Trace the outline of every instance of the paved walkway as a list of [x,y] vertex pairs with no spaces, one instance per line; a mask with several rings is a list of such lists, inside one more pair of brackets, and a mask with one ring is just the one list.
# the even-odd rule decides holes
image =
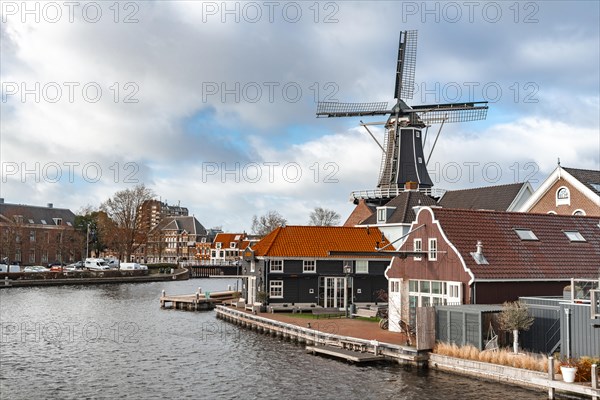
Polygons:
[[[321,332],[358,338],[369,340],[375,340],[382,342],[399,345],[406,345],[406,337],[404,334],[381,329],[377,321],[370,321],[346,318],[325,318],[313,319],[302,317],[298,317],[293,314],[283,313],[257,313],[262,317],[303,327],[307,327],[310,322],[310,329],[315,329]],[[241,311],[239,308],[235,310]]]

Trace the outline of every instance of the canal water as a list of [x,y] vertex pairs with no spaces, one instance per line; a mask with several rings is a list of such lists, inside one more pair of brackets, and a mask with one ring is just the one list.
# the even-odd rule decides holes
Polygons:
[[306,354],[302,346],[244,329],[216,319],[214,312],[190,312],[159,309],[159,299],[162,288],[169,294],[190,294],[200,287],[207,291],[222,290],[236,281],[199,279],[179,282],[0,289],[0,399],[297,399],[515,399],[545,399],[544,393],[433,371],[420,371],[386,363],[373,365],[359,366]]

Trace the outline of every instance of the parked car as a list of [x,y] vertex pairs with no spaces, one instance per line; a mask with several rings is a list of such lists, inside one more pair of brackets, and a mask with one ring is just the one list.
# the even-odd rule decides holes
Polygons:
[[110,259],[106,260],[107,265],[112,269],[119,269],[120,263],[120,261],[116,259]]
[[83,270],[85,267],[84,262],[82,261],[76,261],[78,262],[67,265],[65,269],[69,271]]
[[24,266],[23,272],[46,272],[51,270],[43,266],[26,266],[25,268]]
[[19,265],[9,264],[0,264],[0,272],[20,272],[20,267]]
[[138,270],[142,269],[140,264],[136,263],[121,263],[119,269],[122,270]]
[[50,263],[47,265],[48,268],[57,267],[55,266],[62,267],[66,266],[66,263],[58,262],[60,261],[57,261]]
[[90,270],[110,270],[110,267],[109,267],[104,259],[91,258],[87,258],[85,261],[85,267]]

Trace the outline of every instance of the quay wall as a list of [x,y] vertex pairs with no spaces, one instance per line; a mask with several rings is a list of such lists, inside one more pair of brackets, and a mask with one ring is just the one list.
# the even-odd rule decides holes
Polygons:
[[[300,344],[313,345],[325,345],[337,347],[349,346],[364,352],[383,356],[385,360],[406,364],[414,365],[418,367],[425,367],[427,363],[427,352],[418,351],[414,348],[387,343],[340,335],[326,332],[326,326],[321,325],[322,330],[318,330],[307,327],[303,327],[278,321],[222,306],[216,306],[216,316],[221,319],[261,333],[296,341]],[[327,324],[322,321],[307,320],[307,324],[312,323]]]

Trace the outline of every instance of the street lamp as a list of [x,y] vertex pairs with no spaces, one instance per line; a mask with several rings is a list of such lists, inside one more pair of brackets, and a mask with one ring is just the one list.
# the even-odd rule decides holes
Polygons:
[[86,258],[89,257],[89,229],[90,225],[91,224],[87,223],[86,241]]
[[352,267],[351,266],[346,264],[343,268],[343,271],[345,275],[345,279],[344,283],[345,287],[344,298],[344,303],[345,315],[347,319],[348,317],[348,278],[352,271]]

